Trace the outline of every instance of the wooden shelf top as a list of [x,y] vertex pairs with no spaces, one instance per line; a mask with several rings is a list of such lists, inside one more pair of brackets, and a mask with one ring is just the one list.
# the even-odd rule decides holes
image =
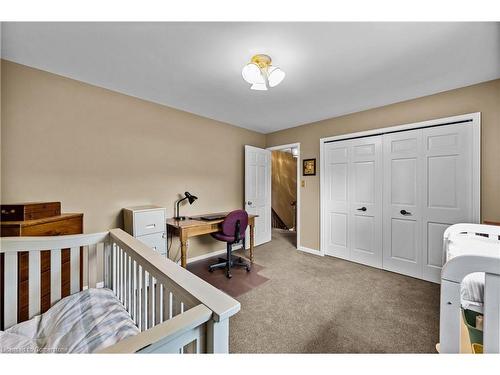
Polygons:
[[83,213],[65,213],[58,216],[53,216],[45,218],[31,220],[19,221],[0,221],[0,223],[3,227],[12,226],[20,226],[24,227],[57,221],[64,220],[74,217],[79,217],[83,216]]

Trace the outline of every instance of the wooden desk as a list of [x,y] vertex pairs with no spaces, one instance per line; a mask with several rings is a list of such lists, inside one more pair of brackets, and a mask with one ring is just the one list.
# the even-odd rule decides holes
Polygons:
[[[188,248],[187,243],[188,238],[212,233],[220,231],[220,225],[224,219],[208,221],[197,219],[176,220],[172,218],[167,220],[167,229],[173,231],[180,238],[181,246],[181,266],[186,269],[187,261],[187,252]],[[255,218],[259,215],[249,215],[249,222],[248,222],[250,233],[250,261],[253,262],[254,232]],[[224,213],[208,214],[206,215],[221,215],[229,213],[224,211]]]

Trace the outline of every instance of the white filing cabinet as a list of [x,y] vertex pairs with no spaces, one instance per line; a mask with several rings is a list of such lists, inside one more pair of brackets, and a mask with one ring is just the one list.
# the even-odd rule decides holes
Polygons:
[[124,230],[148,246],[162,255],[167,256],[166,235],[166,209],[162,207],[150,205],[123,208],[124,224]]

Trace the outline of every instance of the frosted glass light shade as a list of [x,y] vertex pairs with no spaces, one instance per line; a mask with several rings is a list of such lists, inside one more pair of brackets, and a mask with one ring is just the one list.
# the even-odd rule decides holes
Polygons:
[[265,84],[266,83],[256,83],[251,86],[252,91],[253,90],[264,91],[268,90],[268,89]]
[[242,70],[242,76],[244,80],[251,84],[264,84],[264,79],[262,75],[262,73],[260,69],[257,65],[253,63],[248,63],[250,64],[245,65]]
[[269,85],[270,87],[274,87],[278,85],[284,78],[285,74],[280,68],[276,67],[270,67],[268,73],[268,79]]

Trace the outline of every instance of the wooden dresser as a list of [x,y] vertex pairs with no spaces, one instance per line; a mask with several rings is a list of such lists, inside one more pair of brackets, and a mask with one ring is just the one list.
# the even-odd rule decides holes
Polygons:
[[[83,213],[67,213],[62,215],[48,217],[39,219],[19,221],[0,221],[0,236],[4,237],[19,236],[51,236],[60,235],[79,234],[83,233]],[[20,322],[28,319],[29,315],[28,307],[29,299],[29,265],[28,252],[20,252],[17,263],[18,269],[18,321]],[[51,257],[50,250],[40,252],[40,256],[41,280],[40,278],[41,306],[41,313],[45,312],[50,307],[51,299],[50,291],[51,289],[51,276],[50,267]],[[61,297],[69,296],[70,292],[70,249],[61,249]],[[4,293],[4,269],[5,263],[4,254],[0,254],[0,313],[1,321],[3,321],[4,303],[3,299]],[[80,280],[80,290],[82,287],[82,280]],[[83,253],[80,250],[80,259]],[[82,260],[80,260],[80,267],[82,264]]]

